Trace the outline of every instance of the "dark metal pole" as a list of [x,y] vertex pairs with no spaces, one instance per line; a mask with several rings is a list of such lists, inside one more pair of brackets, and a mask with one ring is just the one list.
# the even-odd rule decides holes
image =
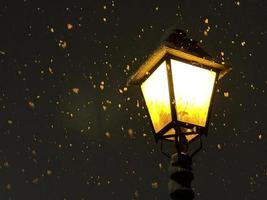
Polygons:
[[194,177],[192,171],[192,158],[188,155],[181,153],[176,153],[172,155],[169,170],[170,176],[170,180],[168,184],[168,188],[171,199],[176,200],[190,200],[194,199],[194,193],[191,187],[191,181],[192,181]]

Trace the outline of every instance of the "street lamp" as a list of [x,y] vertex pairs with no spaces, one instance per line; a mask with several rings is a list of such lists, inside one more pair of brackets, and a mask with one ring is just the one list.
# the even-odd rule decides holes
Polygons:
[[[167,34],[159,46],[140,67],[129,80],[127,84],[140,86],[145,101],[156,142],[166,140],[174,143],[178,153],[173,155],[171,165],[175,170],[171,169],[173,176],[173,171],[184,171],[189,172],[191,168],[191,158],[188,154],[188,145],[193,141],[207,134],[213,98],[216,82],[226,74],[230,68],[211,59],[209,55],[199,46],[195,40],[187,38],[185,32],[176,29]],[[192,196],[192,197],[187,199],[193,199],[193,193],[190,187],[190,182],[186,181],[186,178],[193,179],[193,175],[188,173],[179,181],[174,175],[173,178],[173,184],[178,184],[176,188],[169,183],[170,194],[173,199],[176,199],[177,193],[183,193],[182,196]]]

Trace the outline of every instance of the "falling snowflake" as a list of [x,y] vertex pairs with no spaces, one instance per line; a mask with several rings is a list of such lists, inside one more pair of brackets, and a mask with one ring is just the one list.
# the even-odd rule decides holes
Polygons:
[[72,88],[72,92],[76,94],[79,94],[80,89],[78,88]]
[[69,23],[66,25],[68,30],[69,30],[73,29],[73,25]]
[[229,97],[230,96],[229,92],[224,92],[224,97]]
[[60,40],[59,41],[58,46],[64,49],[68,46],[67,45],[66,41]]

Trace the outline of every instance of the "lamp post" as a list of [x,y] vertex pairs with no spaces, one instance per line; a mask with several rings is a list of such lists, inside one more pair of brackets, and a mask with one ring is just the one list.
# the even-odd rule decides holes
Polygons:
[[216,62],[199,46],[195,40],[187,38],[185,32],[175,29],[168,33],[157,49],[153,52],[128,81],[128,85],[136,85],[140,86],[146,105],[156,142],[166,140],[174,143],[177,151],[171,158],[170,170],[170,181],[168,185],[171,199],[194,199],[194,193],[191,188],[191,182],[193,179],[193,174],[191,170],[192,157],[196,152],[189,156],[189,147],[190,143],[201,138],[202,135],[207,135],[211,109],[213,102],[213,96],[217,80],[223,77],[230,69],[225,65],[220,64]]

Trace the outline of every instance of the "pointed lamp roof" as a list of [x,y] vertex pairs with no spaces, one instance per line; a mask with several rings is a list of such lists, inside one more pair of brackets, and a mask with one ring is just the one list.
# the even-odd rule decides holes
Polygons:
[[216,71],[219,71],[219,79],[223,77],[225,74],[231,70],[231,66],[221,64],[213,60],[210,55],[203,50],[198,44],[195,40],[187,38],[185,32],[179,29],[169,29],[164,36],[161,41],[158,47],[147,59],[139,68],[134,74],[128,81],[128,85],[138,85],[142,83],[150,74],[157,65],[165,55],[168,55],[180,58],[190,63],[194,64],[207,66]]

